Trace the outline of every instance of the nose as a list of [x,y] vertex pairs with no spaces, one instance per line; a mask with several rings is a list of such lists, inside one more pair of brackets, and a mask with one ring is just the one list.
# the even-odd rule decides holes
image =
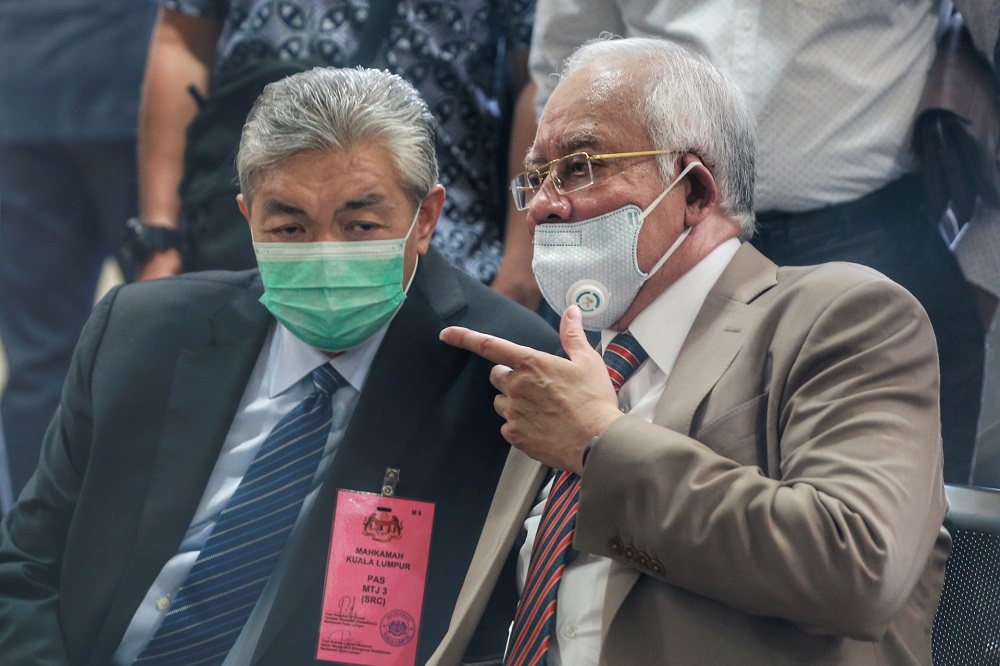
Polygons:
[[550,178],[547,178],[529,202],[527,210],[529,224],[533,230],[538,224],[569,221],[572,212],[570,202],[567,196],[558,193],[552,183]]
[[334,242],[343,240],[333,228],[323,228],[316,229],[315,236],[312,240],[315,242]]

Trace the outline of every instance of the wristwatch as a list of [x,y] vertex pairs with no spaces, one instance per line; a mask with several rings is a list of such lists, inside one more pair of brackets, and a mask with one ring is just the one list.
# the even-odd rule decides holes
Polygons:
[[175,229],[147,223],[136,217],[128,219],[126,226],[126,230],[119,248],[122,259],[130,264],[136,270],[140,269],[154,251],[172,248],[180,249],[181,239],[179,232]]

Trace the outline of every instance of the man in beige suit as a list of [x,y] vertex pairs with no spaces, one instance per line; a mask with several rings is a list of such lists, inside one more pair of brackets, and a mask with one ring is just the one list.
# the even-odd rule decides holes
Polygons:
[[[565,515],[573,547],[545,581],[551,531],[562,497],[550,482],[541,494],[553,508],[527,521],[531,561],[506,663],[593,664],[931,664],[930,632],[951,540],[941,526],[944,515],[936,347],[926,315],[909,293],[874,271],[850,263],[780,269],[741,240],[753,233],[754,123],[742,93],[707,61],[665,41],[628,39],[592,42],[573,55],[543,113],[525,172],[512,185],[534,233],[536,278],[551,305],[564,312],[560,331],[567,358],[555,357],[466,329],[448,328],[441,338],[497,363],[491,375],[504,436],[515,448],[486,526],[451,627],[462,632],[461,611],[482,603],[477,577],[487,578],[519,527],[518,509],[531,501],[548,465],[556,470],[555,485],[580,483]],[[644,350],[635,352],[638,368],[616,393],[600,354],[588,345],[583,328],[601,331],[601,349],[616,348],[617,332],[628,331]],[[556,599],[554,617],[544,593],[551,588]]]

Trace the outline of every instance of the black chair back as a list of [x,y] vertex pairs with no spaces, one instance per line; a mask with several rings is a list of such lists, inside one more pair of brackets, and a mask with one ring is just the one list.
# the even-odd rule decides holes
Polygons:
[[933,662],[935,666],[973,666],[1000,665],[1000,490],[975,487],[950,485],[946,487],[949,504],[945,524],[953,538],[953,546],[947,565],[943,591],[933,625],[932,642]]

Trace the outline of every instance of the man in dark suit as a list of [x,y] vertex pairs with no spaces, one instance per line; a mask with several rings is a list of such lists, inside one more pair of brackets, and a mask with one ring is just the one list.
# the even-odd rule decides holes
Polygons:
[[[285,414],[315,391],[309,378],[325,368],[340,378],[331,400],[347,425],[330,429],[314,476],[266,583],[235,638],[207,663],[313,664],[318,642],[325,570],[338,489],[379,493],[386,467],[401,470],[396,495],[436,503],[416,662],[424,664],[445,633],[509,448],[500,436],[486,361],[438,342],[441,328],[458,323],[551,351],[559,346],[555,334],[538,318],[450,267],[428,247],[445,194],[438,182],[430,115],[415,90],[397,76],[373,70],[315,69],[268,86],[246,121],[238,163],[242,192],[238,203],[250,223],[262,272],[196,274],[128,286],[112,291],[96,309],[80,341],[57,415],[47,434],[39,467],[0,533],[0,652],[9,663],[56,664],[173,663],[150,655],[163,627],[213,543],[212,528],[226,517]],[[458,651],[478,660],[501,656],[516,597],[511,568],[489,582],[496,589],[472,639]]]

